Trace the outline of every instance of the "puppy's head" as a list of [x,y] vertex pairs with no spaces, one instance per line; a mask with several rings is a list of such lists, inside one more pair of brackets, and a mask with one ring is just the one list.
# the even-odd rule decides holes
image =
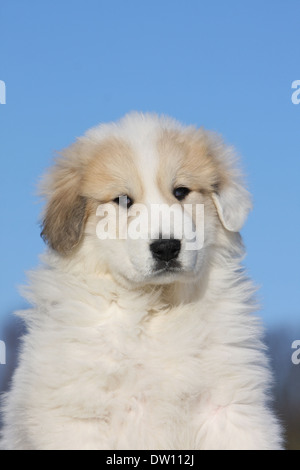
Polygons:
[[48,200],[44,216],[42,236],[51,248],[64,257],[77,257],[95,272],[107,271],[114,277],[138,284],[170,283],[179,280],[185,281],[197,278],[201,273],[213,249],[221,239],[233,240],[233,234],[238,233],[244,223],[251,205],[248,193],[244,188],[230,149],[216,136],[202,129],[186,128],[170,119],[153,115],[130,114],[117,124],[103,125],[91,130],[61,155],[45,181],[43,192]]

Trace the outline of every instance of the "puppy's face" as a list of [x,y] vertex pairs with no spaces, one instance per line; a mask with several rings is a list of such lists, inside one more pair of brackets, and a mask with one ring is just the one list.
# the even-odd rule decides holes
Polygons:
[[49,200],[44,219],[43,236],[52,248],[64,256],[72,257],[79,253],[94,271],[107,271],[114,277],[137,284],[161,284],[198,278],[221,231],[236,232],[241,228],[250,207],[249,196],[240,184],[238,175],[232,165],[231,154],[217,138],[206,132],[192,128],[184,128],[172,120],[149,115],[132,114],[126,117],[117,125],[106,125],[92,130],[65,152],[48,178],[45,192]]

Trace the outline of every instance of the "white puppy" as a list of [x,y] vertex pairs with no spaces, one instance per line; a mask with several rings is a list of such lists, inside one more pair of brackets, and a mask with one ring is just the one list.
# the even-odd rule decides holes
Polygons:
[[103,125],[91,130],[60,156],[44,182],[43,193],[47,199],[42,234],[50,249],[43,257],[41,267],[30,274],[30,285],[25,294],[33,308],[21,313],[29,329],[22,346],[19,366],[3,405],[5,423],[2,438],[2,447],[6,449],[186,449],[277,449],[281,447],[281,430],[269,406],[270,373],[262,342],[261,322],[252,314],[255,309],[254,288],[242,269],[243,247],[239,232],[251,207],[248,193],[244,188],[232,151],[216,135],[190,127],[186,128],[170,118],[133,113],[116,124]]

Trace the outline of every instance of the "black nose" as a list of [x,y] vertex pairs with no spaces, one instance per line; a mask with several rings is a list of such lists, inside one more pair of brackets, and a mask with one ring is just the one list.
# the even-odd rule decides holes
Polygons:
[[160,239],[150,244],[150,249],[155,260],[159,260],[166,261],[170,261],[177,258],[179,254],[181,247],[181,241],[176,239]]

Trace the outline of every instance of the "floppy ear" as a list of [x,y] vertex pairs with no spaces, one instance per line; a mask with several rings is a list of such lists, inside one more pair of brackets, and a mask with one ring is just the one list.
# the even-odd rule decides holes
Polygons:
[[81,178],[79,169],[75,168],[70,168],[62,162],[58,162],[53,171],[48,178],[44,187],[43,192],[49,198],[42,224],[42,231],[41,236],[46,243],[54,250],[65,256],[71,254],[81,242],[83,235],[84,228],[87,217],[87,199],[80,195],[80,190]]
[[232,232],[239,232],[243,226],[247,218],[249,212],[252,208],[252,204],[250,195],[246,189],[245,189],[240,181],[232,181],[225,184],[212,194],[212,198],[218,213],[220,219],[225,229]]

